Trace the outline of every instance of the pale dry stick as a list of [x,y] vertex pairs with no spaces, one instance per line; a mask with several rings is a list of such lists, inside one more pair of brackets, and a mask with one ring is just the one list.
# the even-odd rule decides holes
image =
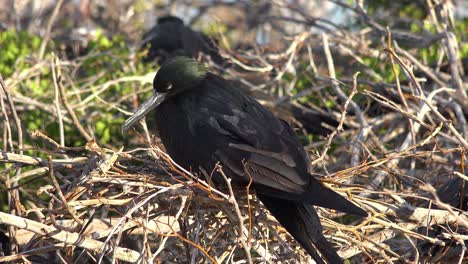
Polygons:
[[462,174],[462,173],[456,171],[452,172],[455,173],[453,174],[459,177],[465,181],[468,181],[468,176]]
[[178,234],[177,233],[175,230],[172,230],[172,234],[174,235],[184,242],[189,244],[195,247],[205,255],[212,263],[217,264],[219,263],[212,257],[203,249],[201,245],[197,244],[189,239],[186,238]]
[[54,168],[52,158],[49,154],[48,159],[49,165],[48,169],[49,175],[52,181],[54,187],[59,197],[63,207],[64,207],[76,222],[78,226],[74,228],[80,228],[83,226],[84,222],[76,216],[75,212],[72,209],[68,204],[68,202],[65,197],[57,180],[54,173]]
[[[222,255],[217,256],[216,259],[218,263],[229,263],[229,260],[234,250],[229,251],[225,251],[220,254]],[[234,245],[233,248],[236,248],[237,246],[238,245]]]
[[[180,229],[174,216],[169,216],[161,215],[149,221],[145,224],[140,223],[135,219],[128,219],[129,221],[122,226],[122,232],[133,228],[132,234],[143,234],[148,231],[152,233],[168,236],[175,232],[181,231]],[[113,234],[114,227],[101,230],[94,230],[92,233],[92,237],[95,239],[101,239],[109,236]],[[109,222],[119,221],[121,218],[116,218]],[[97,221],[102,221],[101,219]]]
[[102,87],[98,90],[87,97],[81,101],[76,105],[73,107],[79,108],[86,107],[89,102],[93,100],[102,93],[111,87],[111,86],[116,85],[120,83],[133,82],[139,82],[143,84],[152,83],[154,77],[154,73],[148,73],[148,74],[140,76],[128,76],[109,81],[101,85]]
[[112,103],[108,102],[99,96],[94,97],[99,101],[103,103],[108,106],[108,109],[114,109],[121,113],[124,113],[122,114],[130,116],[134,113],[125,110],[117,105],[120,105],[117,103]]
[[[248,241],[250,235],[243,237],[243,230],[246,229],[243,223],[243,218],[233,191],[231,183],[231,179],[226,176],[223,171],[221,166],[218,163],[215,168],[215,170],[219,172],[223,177],[227,185],[229,192],[229,197],[228,202],[232,204],[237,217],[239,222],[239,229],[240,239],[239,239],[241,243],[247,258],[247,263],[252,264],[252,258],[250,252],[251,247],[250,246],[250,241]],[[249,199],[248,196],[247,199]]]
[[455,34],[452,32],[448,32],[445,27],[446,40],[442,42],[446,43],[447,50],[447,54],[449,59],[450,69],[452,76],[452,84],[457,90],[461,94],[462,98],[460,99],[461,103],[464,103],[464,106],[467,107],[468,96],[462,80],[457,65],[457,59],[459,56],[459,51]]
[[435,82],[440,86],[443,87],[448,85],[439,77],[428,67],[419,62],[413,55],[405,50],[400,48],[398,44],[395,41],[394,47],[395,45],[395,51],[404,56],[427,76]]
[[[370,97],[377,102],[401,114],[402,115],[415,121],[423,127],[430,131],[434,130],[433,126],[425,123],[421,120],[411,113],[405,111],[398,105],[392,101],[390,101],[385,97],[377,93],[367,90],[366,90],[361,93]],[[458,143],[458,140],[441,131],[439,134],[444,138],[456,144]]]
[[[423,123],[423,119],[430,110],[430,106],[424,102],[420,104],[420,110],[415,118],[412,114],[400,108],[393,108],[403,114],[407,115],[409,117],[413,120],[417,121],[413,127],[413,132],[418,133]],[[389,172],[383,170],[379,172],[369,184],[372,189],[376,190],[385,179]],[[408,148],[412,140],[412,134],[410,131],[402,143],[397,149],[397,153],[401,152]],[[397,167],[400,159],[392,159],[386,167],[392,168]],[[442,88],[431,92],[428,97],[431,100],[437,93],[442,92],[446,90],[446,88]],[[376,97],[372,96],[370,92],[364,94],[368,94],[376,100],[378,99]],[[390,106],[389,103],[385,105]],[[368,195],[363,193],[362,195]],[[448,135],[445,136],[449,137]]]
[[297,53],[300,46],[306,39],[310,37],[310,33],[306,32],[304,32],[295,37],[294,40],[289,47],[285,53],[290,54],[288,59],[287,61],[282,68],[283,68],[275,77],[273,80],[275,82],[280,80],[284,75],[289,68],[292,67],[292,63]]
[[[0,263],[4,263],[21,259],[36,255],[43,253],[45,253],[56,250],[62,249],[65,245],[64,243],[57,243],[57,244],[45,246],[40,247],[25,251],[22,252],[14,255],[4,256],[0,257]],[[27,262],[22,262],[25,263],[29,263]]]
[[[419,83],[413,73],[409,68],[399,57],[392,49],[386,49],[387,52],[396,59],[399,64],[403,69],[409,75],[412,82],[417,88],[420,94],[421,99],[430,109],[436,116],[440,120],[445,124],[454,135],[457,140],[462,144],[465,149],[468,149],[468,143],[458,131],[456,130],[451,121],[447,120],[432,104],[431,100],[426,97]],[[453,90],[449,88],[443,87],[435,91],[448,91]]]
[[[360,129],[358,135],[355,140],[354,144],[352,144],[352,149],[351,166],[356,166],[359,162],[359,153],[361,152],[360,145],[355,143],[360,141],[364,142],[367,138],[369,127],[366,121],[360,108],[354,101],[350,100],[350,104],[357,119],[360,125]],[[329,75],[332,80],[332,86],[335,92],[341,100],[347,102],[348,98],[341,88],[340,89],[339,83],[335,81],[336,77],[334,65],[328,42],[328,38],[326,34],[322,33],[323,46],[328,68]]]
[[[397,148],[397,153],[402,151],[410,146],[412,139],[416,144],[415,139],[415,135],[419,130],[421,126],[419,122],[413,124],[410,118],[410,130],[402,144]],[[378,189],[381,184],[385,179],[388,174],[387,171],[382,170],[376,175],[369,185],[374,190]],[[416,119],[419,120],[423,120],[424,116],[429,112],[429,108],[422,104],[421,109],[418,113]],[[399,87],[398,91],[404,103],[405,109],[401,109],[401,112],[409,113],[407,104],[402,93],[399,84],[399,80],[397,76],[396,78],[398,87]],[[397,166],[400,160],[396,159],[393,159],[387,167],[392,168]],[[395,73],[393,58],[392,60],[392,66]]]
[[[435,114],[449,129],[454,135],[455,137],[463,147],[467,150],[468,150],[468,143],[466,140],[458,131],[453,125],[451,121],[447,119],[440,113],[436,107],[432,105],[432,101],[431,103],[432,98],[424,96],[423,95],[423,100],[426,104]],[[452,89],[444,87],[443,87],[435,91],[444,92],[454,90]]]
[[[296,35],[294,39],[289,46],[285,51],[279,54],[272,54],[265,56],[269,59],[274,60],[278,60],[284,57],[288,57],[288,62],[286,63],[282,74],[277,75],[282,76],[287,67],[291,65],[294,56],[298,49],[299,45],[305,41],[310,35],[310,33],[306,32],[300,34]],[[265,66],[261,67],[255,67],[247,65],[237,59],[233,56],[229,54],[225,54],[226,59],[227,58],[242,68],[248,71],[265,73],[270,72],[274,69],[274,66],[269,63],[263,58],[259,57],[257,59],[262,62]],[[276,79],[278,80],[280,77],[277,76]]]
[[[391,55],[390,57],[392,68],[392,70],[394,75],[398,93],[403,103],[404,109],[407,112],[409,112],[409,106],[403,94],[400,83],[399,75],[397,71],[396,64],[393,57]],[[408,120],[409,124],[409,132],[407,138],[409,141],[409,133],[411,133],[412,139],[414,144],[416,144],[416,133],[414,126],[414,122],[410,119]],[[392,44],[391,32],[388,26],[387,29],[387,33],[388,31],[387,40],[387,48],[389,49],[393,49]]]
[[318,158],[311,163],[312,165],[316,165],[317,163],[322,162],[326,155],[331,145],[332,141],[334,137],[337,133],[341,133],[343,131],[343,127],[349,104],[354,96],[357,92],[357,76],[359,75],[359,71],[353,75],[353,89],[351,93],[346,100],[346,101],[343,108],[340,119],[339,124],[335,130],[328,136],[327,142],[322,153],[319,158]]
[[[15,125],[17,129],[18,137],[18,142],[19,154],[23,154],[24,145],[23,142],[23,133],[22,128],[21,121],[17,114],[15,106],[9,93],[6,85],[1,74],[0,75],[0,85],[2,88],[3,94],[6,98],[12,115],[13,115],[13,120],[15,121]],[[6,111],[5,114],[6,116]]]
[[43,69],[47,69],[50,67],[49,66],[46,60],[42,60],[35,62],[32,66],[20,72],[15,71],[6,81],[5,79],[6,87],[15,87],[20,84],[26,80],[31,79],[40,75],[43,71]]
[[[12,96],[13,102],[18,103],[16,104],[22,105],[23,109],[23,111],[32,110],[39,110],[42,112],[50,114],[53,118],[57,118],[56,108],[55,107],[50,105],[51,104],[46,104],[32,98],[27,97],[21,94],[18,93]],[[72,123],[72,120],[66,116],[62,116],[63,121],[67,123]]]
[[[170,223],[177,223],[173,216],[160,215],[144,224],[142,224],[133,218],[123,226],[123,231],[131,230],[131,234],[136,234],[141,235],[148,231],[155,234],[171,235],[172,231],[180,232],[180,227],[176,225],[169,228]],[[84,222],[89,223],[86,230],[84,231],[82,235],[98,240],[109,236],[113,227],[112,223],[119,221],[121,218],[97,219],[88,219],[83,219]],[[22,229],[17,231],[16,241],[22,246],[28,244],[31,239],[36,233],[23,229]],[[60,226],[68,228],[75,225],[75,221],[71,219],[65,219],[61,220],[59,219],[55,222]],[[40,215],[39,219],[45,219],[45,215]],[[28,210],[29,214],[33,210]],[[43,208],[39,210],[47,210]],[[38,209],[36,212],[40,212]]]
[[234,263],[233,256],[234,258],[234,253],[237,247],[237,245],[234,245],[228,254],[226,254],[227,256],[225,257],[226,261],[226,263]]
[[339,250],[337,253],[344,259],[348,259],[358,254],[363,253],[370,257],[369,251],[376,253],[380,256],[382,256],[389,262],[390,262],[386,252],[395,257],[400,256],[392,250],[388,245],[382,244],[387,240],[399,234],[391,229],[386,229],[381,232],[377,233],[370,236],[363,237],[364,242],[351,236],[345,235],[339,232],[335,235],[344,239],[346,243],[350,243],[350,242],[354,245],[344,250]]
[[[10,123],[7,111],[4,102],[4,98],[3,100],[4,94],[3,89],[1,89],[0,92],[0,104],[2,112],[3,117],[4,129],[4,145],[3,147],[6,151],[9,145],[11,151],[13,151],[14,150],[13,139]],[[0,77],[1,79],[1,74]]]
[[[192,184],[199,184],[208,190],[209,192],[214,193],[226,200],[229,200],[229,196],[212,187],[212,186],[205,181],[200,179],[201,178],[196,177],[191,173],[173,161],[171,157],[167,154],[157,147],[151,148],[156,151],[159,155],[163,157],[164,160],[171,164],[178,170],[193,180],[185,183],[189,185]],[[254,248],[260,256],[262,256],[267,263],[271,263],[271,259],[272,257],[264,247],[260,244],[256,244]],[[242,231],[244,235],[248,237],[249,231],[244,227]],[[140,148],[137,150],[146,150],[141,148]],[[133,152],[136,150],[134,150],[129,152]],[[125,152],[121,154],[126,154]]]
[[[169,190],[181,188],[183,185],[179,184],[175,184],[175,185],[170,186],[152,193],[142,201],[137,204],[128,210],[124,216],[120,218],[118,222],[112,229],[104,243],[105,246],[108,247],[111,239],[113,235],[117,232],[117,229],[121,229],[124,225],[124,221],[128,219],[132,219],[132,217],[133,213],[137,211],[141,207],[145,205],[152,199],[158,195],[165,192],[169,191]],[[104,255],[102,253],[101,255],[98,262],[98,263],[102,263]]]
[[56,71],[57,71],[56,67],[59,66],[56,64],[60,62],[59,61],[54,54],[51,59],[51,67],[54,86],[54,104],[55,106],[58,119],[59,129],[60,146],[65,146],[65,141],[64,130],[62,114],[60,107],[60,103],[59,94],[60,94],[59,89],[57,83],[57,76]]
[[[113,227],[111,231],[108,234],[107,238],[103,243],[103,247],[104,249],[102,255],[101,253],[97,262],[98,264],[102,263],[104,257],[104,253],[110,248],[111,248],[110,241],[115,233],[117,233],[117,229],[120,229],[120,232],[123,232],[123,228],[125,225],[124,221],[128,219],[132,219],[132,214],[139,208],[148,202],[153,198],[159,194],[159,192],[154,192],[154,193],[150,195],[144,200],[131,209],[122,217],[119,220]],[[116,256],[114,253],[113,258],[113,260]]]
[[61,81],[62,76],[58,76],[57,78],[57,82],[59,89],[62,102],[71,118],[72,118],[73,123],[79,131],[80,133],[85,139],[88,142],[92,141],[93,139],[85,129],[84,129],[76,115],[73,109],[68,102],[67,96],[65,92],[65,90]]
[[[24,147],[23,140],[23,134],[21,122],[20,118],[19,118],[14,104],[1,74],[0,75],[0,85],[2,89],[3,93],[7,100],[8,104],[10,108],[10,111],[13,116],[14,123],[17,129],[19,155],[22,155]],[[9,186],[8,197],[8,204],[10,213],[15,214],[21,214],[20,206],[22,207],[20,198],[19,191],[16,187],[18,183],[14,182]],[[15,238],[16,228],[10,225],[9,229],[9,233],[10,237]],[[14,243],[10,244],[12,253],[17,251],[17,245]],[[21,175],[21,167],[15,171],[15,176]],[[9,179],[10,175],[8,172],[7,176],[7,180]],[[10,151],[14,151],[13,147]],[[5,111],[5,116],[7,114]],[[13,143],[10,144],[13,146]],[[11,128],[10,131],[11,134]]]
[[38,57],[41,61],[44,56],[46,47],[48,42],[50,38],[50,35],[54,21],[55,21],[59,11],[64,1],[65,0],[59,0],[55,5],[55,7],[49,20],[47,25],[45,35],[42,40],[41,45],[39,49],[39,52]]
[[444,239],[453,239],[459,243],[460,244],[464,244],[460,242],[462,242],[466,240],[468,240],[468,235],[456,234],[452,233],[442,232],[441,234]]
[[[253,248],[263,259],[266,263],[272,263],[272,257],[264,247],[258,243],[256,243]],[[240,231],[242,235],[248,238],[251,236],[250,230],[246,228],[245,227],[244,225],[240,225],[241,229],[241,231]],[[205,188],[210,188],[208,190],[211,192],[217,193],[219,195],[217,192],[220,192],[209,185],[208,186],[208,187],[202,185],[207,183],[205,182],[197,179],[197,183],[204,183],[201,185]],[[236,217],[232,216],[231,211],[227,210],[225,212],[232,220]],[[224,195],[220,196],[225,199],[223,200],[229,201],[229,196],[225,195],[227,194],[221,193]],[[206,175],[208,173],[204,172],[205,176]],[[175,165],[177,165],[176,162]],[[163,153],[165,152],[160,152]]]
[[218,190],[214,188],[209,184],[207,182],[196,177],[190,172],[185,169],[172,160],[172,159],[167,153],[163,152],[160,148],[156,147],[154,147],[155,151],[166,160],[170,162],[171,164],[175,166],[175,168],[189,177],[194,181],[192,182],[187,182],[187,184],[196,183],[198,183],[211,192],[214,193],[227,200],[229,199],[229,196]]
[[461,252],[460,257],[458,263],[458,264],[462,264],[464,259],[464,256],[466,252],[466,247],[464,244],[462,248],[462,254]]
[[[322,90],[327,87],[329,87],[329,83],[325,83],[325,84],[320,85],[312,87],[312,88],[301,91],[293,95],[285,95],[278,98],[273,104],[275,106],[289,101],[293,101],[298,99],[309,95],[315,92]],[[261,100],[256,100],[259,101]]]
[[309,64],[312,70],[314,75],[318,75],[318,69],[315,62],[313,58],[312,49],[310,44],[307,44],[307,50],[308,54]]
[[428,12],[432,21],[432,26],[433,24],[437,31],[437,32],[441,32],[443,30],[441,26],[437,16],[436,13],[435,7],[432,0],[426,0],[425,2],[427,6]]
[[[419,226],[423,224],[427,224],[428,218],[431,222],[436,223],[459,224],[467,228],[468,216],[466,212],[460,213],[455,213],[451,208],[452,212],[449,210],[434,209],[430,208],[415,207],[408,204],[405,204],[401,206],[397,206],[393,204],[386,204],[377,201],[365,200],[357,196],[354,196],[355,200],[353,201],[358,201],[362,204],[364,204],[376,211],[376,212],[385,214],[400,219],[408,220],[417,223]],[[443,204],[444,203],[439,203],[436,205]],[[445,205],[449,208],[451,206]]]
[[158,189],[165,188],[165,186],[160,186],[145,182],[133,181],[112,178],[98,177],[93,176],[93,177],[86,182],[91,183],[102,183],[117,184],[129,187],[146,187],[149,189]]
[[[98,253],[105,253],[104,248],[104,243],[96,240],[83,237],[76,233],[66,232],[44,224],[31,220],[17,216],[1,212],[0,213],[0,223],[15,227],[33,232],[39,235],[55,239],[68,245],[72,245],[92,251]],[[137,252],[126,248],[116,247],[115,249],[117,258],[124,261],[133,262],[131,263],[137,262],[140,258],[140,254]]]
[[91,206],[110,205],[123,205],[127,204],[133,200],[132,198],[117,199],[99,198],[95,198],[97,199],[78,200],[72,201],[68,201],[68,205],[72,207],[86,207]]
[[[275,237],[281,248],[289,249],[292,253],[293,249],[284,241],[284,237],[283,239],[278,232],[279,230],[276,229],[279,225],[282,229],[283,227],[278,223],[277,219],[270,215],[266,215],[267,228],[266,229],[266,234],[263,232],[260,233],[264,241],[266,250],[267,249],[273,246],[271,242],[269,245],[269,233],[271,232],[273,237]],[[270,224],[269,222],[273,222],[275,224]],[[260,243],[257,240],[256,243]]]
[[[145,138],[147,142],[150,146],[152,146],[152,142],[151,138],[152,138],[150,133],[146,122],[146,118],[144,117],[139,121],[142,126],[144,132]],[[152,147],[148,149],[150,150],[150,152],[153,157],[153,158],[157,158],[157,154],[154,152]]]
[[[369,236],[364,237],[366,241],[353,241],[355,245],[359,245],[359,247],[353,246],[343,250],[338,251],[338,253],[342,258],[347,259],[352,257],[363,252],[360,248],[364,248],[373,252],[377,252],[377,246],[384,246],[383,241],[384,242],[400,234],[400,233],[393,229],[384,229],[381,231],[373,234]],[[419,224],[409,223],[400,223],[399,225],[403,228],[410,230],[414,229],[420,226]],[[385,250],[388,248],[381,248]],[[348,239],[350,237],[345,237]],[[387,249],[390,250],[390,248]]]
[[392,228],[397,230],[417,239],[427,241],[433,244],[441,246],[445,246],[445,242],[439,239],[426,236],[410,230],[408,230],[400,226],[396,223],[395,223],[375,217],[374,217],[370,219],[370,220],[375,223],[380,224],[385,228]]
[[13,183],[23,179],[29,178],[29,177],[38,175],[39,177],[48,172],[48,168],[46,167],[40,167],[22,173],[11,178],[4,183],[7,185],[7,189],[9,185]]
[[[47,159],[25,155],[21,155],[13,153],[8,152],[0,151],[0,163],[18,163],[24,165],[38,165],[47,166],[48,162]],[[75,157],[77,158],[61,159],[52,159],[53,163],[57,166],[66,165],[82,165],[87,164],[89,158],[85,157]]]
[[261,67],[253,67],[246,64],[237,59],[233,56],[230,55],[226,53],[225,56],[223,53],[223,58],[224,56],[230,60],[231,61],[245,70],[255,72],[265,73],[266,72],[270,72],[275,68],[270,64],[266,64],[265,66]]
[[465,227],[466,228],[468,228],[468,219],[465,212],[461,213],[455,212],[452,207],[452,206],[441,201],[436,191],[433,186],[429,184],[425,184],[422,188],[424,190],[429,192],[435,199],[436,200],[432,202],[438,206],[438,207],[443,208],[449,212],[452,216],[456,218],[455,224],[456,223]]
[[447,7],[447,3],[441,2],[437,8],[433,8],[430,2],[432,14],[437,13],[432,17],[437,27],[438,32],[442,33],[445,37],[442,42],[444,45],[449,62],[451,77],[452,86],[457,90],[457,92],[461,98],[455,97],[453,98],[458,101],[462,104],[465,109],[468,108],[468,98],[466,90],[464,87],[463,83],[457,62],[460,57],[458,42],[455,35],[452,31],[448,31],[449,27],[453,27],[450,22],[450,17],[454,18],[453,17],[453,9]]

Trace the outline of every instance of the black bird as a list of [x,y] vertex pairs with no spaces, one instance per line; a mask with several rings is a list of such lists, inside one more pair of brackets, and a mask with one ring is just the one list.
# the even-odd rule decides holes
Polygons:
[[[341,259],[323,235],[321,225],[313,204],[360,216],[367,216],[366,212],[322,184],[310,174],[311,170],[310,160],[294,132],[285,121],[279,119],[253,99],[241,92],[220,76],[209,72],[197,61],[184,57],[175,57],[164,64],[156,74],[153,84],[153,94],[122,126],[123,133],[151,110],[156,108],[155,121],[158,128],[160,137],[170,156],[180,165],[194,171],[204,170],[210,173],[219,161],[223,170],[237,184],[247,184],[252,176],[254,190],[258,197],[266,207],[288,231],[318,263],[324,263],[315,250],[316,247],[330,263],[342,263]],[[221,183],[225,182],[220,175],[214,175],[212,181]]]
[[221,64],[223,60],[218,51],[216,43],[206,35],[198,31],[194,31],[189,27],[185,26],[183,22],[180,18],[173,16],[163,16],[158,19],[156,25],[143,35],[143,43],[142,48],[148,48],[148,53],[144,58],[144,62],[150,62],[158,58],[158,62],[161,64],[166,60],[177,55],[182,56],[187,56],[197,58],[200,54],[209,55],[214,62],[218,64]]

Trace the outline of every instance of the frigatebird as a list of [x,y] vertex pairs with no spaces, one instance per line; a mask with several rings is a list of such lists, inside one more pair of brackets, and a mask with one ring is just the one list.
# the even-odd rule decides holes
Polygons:
[[192,29],[184,24],[183,20],[177,17],[168,15],[159,18],[156,25],[143,35],[143,43],[142,48],[147,50],[148,52],[144,58],[144,62],[149,62],[153,61],[157,58],[160,65],[166,60],[175,56],[186,56],[195,58],[202,54],[210,56],[212,60],[218,64],[221,64],[223,60],[218,51],[218,48],[214,40],[201,32]]
[[[187,170],[211,172],[217,164],[221,165],[223,172],[237,185],[247,185],[252,179],[252,187],[260,200],[271,213],[318,263],[325,263],[318,254],[316,248],[324,256],[329,263],[343,263],[341,259],[322,233],[322,226],[313,205],[334,209],[343,212],[365,217],[366,212],[334,191],[326,187],[317,179],[311,175],[312,171],[310,159],[294,132],[286,122],[276,117],[255,100],[243,93],[222,77],[208,71],[201,63],[186,57],[175,57],[163,64],[156,74],[153,83],[153,95],[121,126],[124,133],[151,110],[155,109],[155,120],[161,140],[172,159]],[[220,175],[215,173],[211,180],[216,183],[223,183],[224,179]]]

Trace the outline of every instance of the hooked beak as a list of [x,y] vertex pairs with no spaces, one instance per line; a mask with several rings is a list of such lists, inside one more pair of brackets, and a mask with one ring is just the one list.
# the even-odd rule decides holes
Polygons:
[[166,93],[153,93],[152,96],[141,105],[132,116],[131,116],[122,124],[121,131],[124,136],[125,136],[128,130],[137,122],[141,119],[148,113],[159,105],[166,99],[167,95]]

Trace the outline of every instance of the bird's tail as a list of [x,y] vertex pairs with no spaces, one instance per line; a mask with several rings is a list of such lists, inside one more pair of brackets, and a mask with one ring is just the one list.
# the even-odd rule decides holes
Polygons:
[[314,205],[331,209],[363,217],[367,217],[368,215],[365,211],[334,191],[326,187],[322,184],[316,179],[312,177],[312,181],[316,181],[309,185],[310,186],[306,193],[303,194],[303,201],[306,201]]
[[279,198],[257,194],[259,198],[265,206],[270,212],[279,222],[300,244],[311,256],[318,264],[322,264],[326,262],[317,254],[317,248],[321,255],[326,259],[328,263],[335,264],[343,263],[342,259],[338,255],[331,245],[322,234],[322,227],[318,216],[313,206],[305,203],[286,200]]

